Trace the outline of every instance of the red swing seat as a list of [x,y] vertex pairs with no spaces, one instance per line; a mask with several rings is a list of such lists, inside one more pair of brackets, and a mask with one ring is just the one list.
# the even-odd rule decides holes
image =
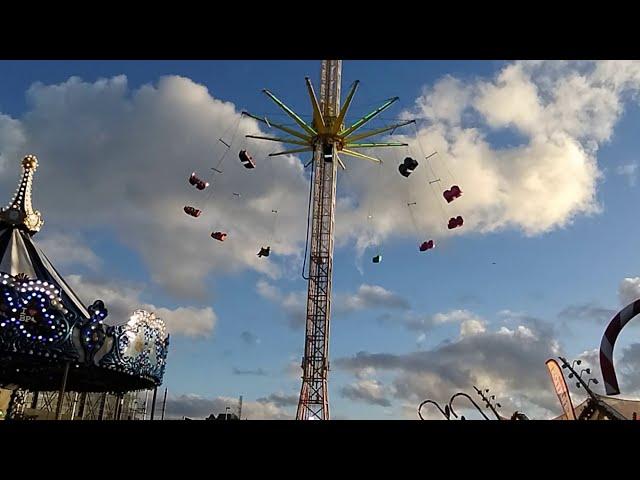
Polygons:
[[228,234],[224,232],[218,232],[213,232],[211,233],[211,237],[217,240],[222,242],[223,240],[224,242],[228,235]]
[[453,217],[449,219],[448,225],[448,229],[454,229],[463,225],[463,218],[460,216],[456,216],[458,217]]
[[462,192],[459,186],[455,185],[453,185],[450,189],[443,192],[443,196],[448,203],[450,203],[461,196]]
[[419,250],[422,252],[426,251],[435,247],[435,243],[433,240],[429,240],[424,242],[420,245]]
[[184,209],[185,213],[193,217],[198,217],[201,215],[202,211],[191,206],[185,206]]
[[199,190],[203,190],[209,186],[209,183],[204,181],[198,177],[196,175],[194,171],[189,178],[189,183],[193,186],[194,186]]

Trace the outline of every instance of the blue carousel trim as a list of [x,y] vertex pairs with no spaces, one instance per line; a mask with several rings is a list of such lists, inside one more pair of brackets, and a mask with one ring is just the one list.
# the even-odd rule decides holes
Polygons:
[[0,276],[0,350],[38,356],[51,360],[76,360],[80,357],[73,344],[72,337],[73,329],[79,319],[75,312],[69,311],[63,305],[58,288],[51,283],[38,280],[32,280],[23,275],[12,276],[5,273]]
[[103,302],[97,299],[88,309],[90,315],[88,319],[65,307],[58,287],[50,282],[31,279],[22,274],[14,276],[0,272],[0,353],[19,353],[33,356],[52,363],[71,361],[86,367],[100,367],[121,372],[147,380],[160,386],[165,371],[169,340],[163,321],[152,313],[142,310],[136,310],[127,323],[116,326],[106,326],[103,321],[109,313]]

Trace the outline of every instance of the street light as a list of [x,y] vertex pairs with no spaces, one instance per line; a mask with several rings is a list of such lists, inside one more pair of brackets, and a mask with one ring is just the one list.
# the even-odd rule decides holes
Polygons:
[[[453,408],[453,400],[459,396],[463,396],[469,400],[480,413],[481,413],[485,420],[489,420],[489,419],[482,410],[477,404],[470,396],[463,392],[459,392],[454,394],[449,401],[449,409],[454,416],[458,419],[458,415],[455,412]],[[460,416],[461,420],[466,420],[465,416]]]
[[[605,402],[598,397],[589,387],[592,382],[597,385],[599,383],[597,379],[591,378],[586,382],[582,379],[581,375],[588,370],[584,369],[580,374],[577,373],[564,357],[558,357],[563,363],[562,368],[567,368],[571,373],[570,378],[574,376],[579,381],[575,384],[579,388],[583,387],[590,398],[590,404],[580,413],[579,421],[589,417],[597,407],[606,412],[607,417],[613,420],[625,420],[626,418]],[[572,364],[580,364],[581,360],[575,360]]]
[[499,421],[503,418],[498,414],[495,408],[501,408],[501,404],[496,402],[494,407],[490,400],[495,400],[495,395],[492,395],[489,399],[485,394],[489,393],[489,389],[485,389],[484,392],[476,387],[474,385],[474,388],[478,394],[482,399],[485,403],[487,408],[491,409],[491,410]]
[[563,357],[558,357],[563,363],[562,369],[569,369],[570,371],[568,378],[575,378],[579,381],[576,382],[576,388],[584,388],[591,397],[595,399],[593,392],[588,388],[589,384],[593,382],[596,386],[598,383],[597,379],[591,377],[586,384],[582,377],[585,372],[589,376],[591,373],[591,368],[586,368],[582,369],[578,375],[577,371],[574,369],[574,365],[580,365],[582,360],[574,360],[571,366],[569,366],[568,361]]
[[[428,399],[427,399],[420,404],[418,408],[418,416],[419,416],[421,420],[425,420],[421,414],[421,410],[425,404],[431,404],[435,405],[442,414],[447,420],[450,420],[450,416],[452,412],[453,413],[448,405],[445,405],[444,411],[438,403],[432,400]],[[454,412],[454,415],[457,419],[457,414],[456,416]]]

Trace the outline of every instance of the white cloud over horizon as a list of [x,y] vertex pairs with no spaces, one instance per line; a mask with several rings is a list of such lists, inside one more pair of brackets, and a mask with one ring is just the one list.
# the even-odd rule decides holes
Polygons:
[[[200,420],[205,418],[212,414],[216,416],[226,412],[226,408],[230,407],[230,413],[238,414],[238,398],[220,396],[209,398],[196,394],[190,393],[179,395],[171,395],[167,398],[166,419],[181,419],[185,417]],[[295,410],[292,410],[292,397],[278,393],[252,401],[244,400],[242,406],[242,418],[253,420],[290,420],[295,418]]]
[[175,308],[160,307],[145,301],[141,298],[143,291],[142,285],[97,278],[91,278],[75,274],[65,276],[67,282],[87,305],[98,299],[103,300],[108,311],[108,315],[105,322],[114,325],[125,323],[135,309],[143,309],[155,313],[157,317],[163,320],[169,333],[173,335],[177,334],[192,337],[210,336],[214,329],[219,318],[211,307],[180,306]]
[[[511,415],[515,410],[524,411],[532,418],[548,418],[558,413],[560,408],[554,395],[552,385],[544,366],[547,359],[560,353],[558,341],[550,329],[535,323],[520,324],[514,327],[489,330],[483,324],[467,324],[467,329],[472,330],[471,334],[464,334],[464,327],[459,338],[428,349],[399,354],[359,352],[353,356],[339,358],[333,361],[341,370],[352,373],[357,381],[342,393],[353,399],[388,407],[397,402],[413,402],[414,407],[407,410],[408,418],[415,418],[415,408],[420,401],[430,397],[444,405],[455,392],[462,391],[472,394],[474,384],[480,388],[490,388],[492,392],[503,405],[503,415]],[[369,378],[371,371],[389,373],[393,375],[389,384]]]

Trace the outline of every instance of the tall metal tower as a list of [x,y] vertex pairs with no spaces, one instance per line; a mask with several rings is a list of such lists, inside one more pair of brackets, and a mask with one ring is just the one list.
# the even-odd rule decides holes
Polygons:
[[308,124],[268,90],[262,90],[304,131],[298,131],[246,112],[244,114],[267,125],[285,132],[292,136],[283,138],[247,135],[247,137],[301,146],[294,149],[269,155],[274,156],[312,151],[312,160],[305,166],[312,165],[313,201],[311,228],[305,346],[302,362],[302,385],[296,418],[300,420],[319,419],[329,419],[328,391],[327,384],[329,365],[329,339],[334,241],[337,166],[347,169],[338,154],[368,160],[380,164],[381,160],[356,151],[364,148],[391,147],[408,145],[403,143],[356,143],[360,140],[380,134],[414,122],[410,120],[385,127],[354,134],[359,129],[399,99],[395,97],[387,100],[382,105],[347,128],[344,124],[345,117],[360,81],[354,82],[341,109],[340,101],[342,60],[323,60],[321,66],[320,97],[318,101],[309,77],[305,78],[313,113],[312,125]]

